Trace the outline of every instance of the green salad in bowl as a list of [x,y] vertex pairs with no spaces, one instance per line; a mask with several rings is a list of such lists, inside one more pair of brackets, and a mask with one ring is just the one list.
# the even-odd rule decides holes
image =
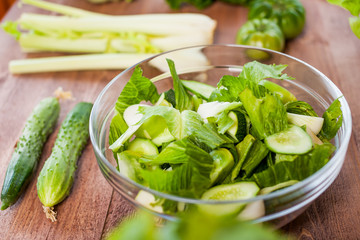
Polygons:
[[[186,67],[180,66],[180,74],[178,69],[175,55],[161,54],[162,60],[168,64],[168,71],[161,67],[163,73],[150,77],[146,76],[148,66],[136,65],[130,70],[128,82],[124,83],[110,114],[106,115],[107,134],[101,136],[104,145],[102,156],[95,150],[101,170],[113,186],[134,204],[152,211],[164,217],[171,217],[195,209],[210,216],[223,217],[235,217],[241,219],[259,221],[271,221],[295,212],[289,219],[293,218],[330,185],[340,170],[328,170],[328,176],[311,180],[311,177],[324,171],[339,150],[339,142],[334,138],[344,124],[344,114],[342,109],[346,109],[347,103],[341,95],[333,98],[327,107],[314,104],[312,99],[319,96],[313,93],[303,99],[301,95],[308,94],[308,90],[298,85],[296,76],[291,76],[285,64],[263,63],[246,59],[243,65],[212,65],[208,62],[200,71],[190,64]],[[107,172],[103,159],[112,158],[111,172]],[[227,50],[242,48],[244,56],[248,47],[230,46],[222,46]],[[200,48],[205,55],[214,48],[221,46],[209,46]],[[166,78],[166,85],[156,86]],[[341,168],[343,159],[334,167]],[[266,50],[268,54],[279,54],[270,50]],[[281,225],[290,220],[282,220],[277,225]],[[213,70],[217,74],[210,74],[209,69]],[[206,82],[211,76],[211,83]]]

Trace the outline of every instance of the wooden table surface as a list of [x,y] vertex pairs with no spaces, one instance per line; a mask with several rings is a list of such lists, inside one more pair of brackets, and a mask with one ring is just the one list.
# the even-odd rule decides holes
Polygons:
[[[332,186],[313,203],[305,212],[292,222],[280,230],[299,239],[360,239],[360,160],[359,155],[360,133],[360,103],[359,99],[360,63],[360,40],[353,35],[348,24],[349,13],[341,8],[328,4],[325,0],[302,0],[307,12],[306,25],[302,34],[295,39],[288,42],[285,52],[306,62],[317,68],[331,79],[343,93],[351,107],[353,119],[353,131],[347,155],[342,171]],[[79,161],[75,182],[70,196],[58,206],[58,222],[52,223],[45,218],[36,190],[36,178],[34,177],[24,193],[16,204],[4,211],[0,211],[0,239],[101,239],[122,219],[133,212],[133,208],[106,182],[97,165],[91,144],[89,143]],[[11,75],[8,71],[8,62],[13,59],[21,59],[29,57],[20,51],[18,44],[1,30],[0,38],[0,183],[4,180],[5,174],[14,146],[27,118],[36,104],[45,97],[52,95],[53,91],[61,86],[66,90],[71,90],[77,100],[63,103],[59,123],[64,119],[66,113],[79,101],[94,101],[105,85],[116,75],[119,71],[94,71],[51,73],[24,75]],[[229,5],[222,3],[217,3],[202,12],[217,20],[218,24],[214,43],[233,43],[238,28],[247,20],[247,8]],[[112,14],[127,14],[171,12],[164,0],[137,0],[130,4],[123,2],[95,6],[83,0],[50,0],[55,2],[67,4],[98,12]],[[2,21],[18,19],[22,12],[43,12],[29,6],[18,8],[15,4]],[[45,160],[50,154],[56,136],[57,130],[50,137],[45,147],[35,176],[37,176]],[[201,12],[190,6],[181,9],[182,12]]]

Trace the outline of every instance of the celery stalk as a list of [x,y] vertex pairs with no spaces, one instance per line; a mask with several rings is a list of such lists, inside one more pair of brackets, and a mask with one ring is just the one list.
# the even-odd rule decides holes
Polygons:
[[77,8],[49,2],[40,0],[21,0],[22,3],[30,5],[46,10],[66,15],[75,17],[94,16],[106,16],[105,14],[101,14],[84,10]]
[[91,54],[71,56],[51,57],[40,58],[19,60],[14,60],[9,63],[9,69],[11,73],[16,74],[32,73],[41,72],[56,72],[60,71],[83,70],[104,70],[102,69],[114,70],[125,69],[153,55],[151,54],[129,54],[123,53],[121,54]]
[[31,34],[22,34],[19,39],[19,43],[23,50],[29,49],[33,49],[37,51],[58,51],[62,52],[95,53],[99,53],[106,52],[107,48],[107,39],[79,39],[57,38],[37,35]]
[[[90,17],[72,18],[64,16],[53,16],[29,13],[25,13],[20,16],[19,22],[21,27],[26,30],[32,30],[62,32],[72,31],[79,32],[113,32],[117,33],[126,32],[134,32],[160,36],[177,35],[200,33],[207,34],[212,33],[215,27],[215,21],[211,20],[206,25],[204,24],[201,28],[190,22],[184,22],[180,24],[176,24],[178,20],[176,18],[179,14],[169,14],[168,19],[163,22],[153,21],[149,20],[144,22],[132,17],[129,19],[124,17],[120,18],[116,17],[112,18],[106,17]],[[196,22],[197,17],[193,15],[193,21]]]

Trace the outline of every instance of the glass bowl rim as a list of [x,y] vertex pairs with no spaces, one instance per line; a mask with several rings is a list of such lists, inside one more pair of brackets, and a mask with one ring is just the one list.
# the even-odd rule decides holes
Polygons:
[[[347,150],[348,144],[350,140],[352,128],[352,121],[350,108],[343,94],[338,88],[327,76],[311,65],[299,59],[284,53],[268,49],[244,45],[228,44],[211,44],[207,45],[199,45],[180,48],[156,54],[139,62],[124,70],[112,79],[102,90],[95,101],[90,115],[89,128],[90,137],[95,153],[111,172],[111,173],[132,185],[142,190],[163,198],[179,202],[194,204],[222,204],[243,203],[254,202],[260,200],[267,200],[274,199],[281,196],[289,194],[303,188],[310,183],[327,172],[336,162],[340,160],[343,154],[345,155]],[[93,123],[96,117],[94,111],[107,91],[120,77],[133,69],[138,65],[142,63],[147,62],[155,58],[174,52],[190,49],[200,49],[207,48],[210,47],[231,47],[247,49],[254,49],[284,56],[306,66],[319,75],[326,83],[330,87],[335,91],[338,96],[343,112],[343,120],[342,127],[345,128],[345,132],[341,146],[337,150],[333,157],[329,159],[328,163],[319,170],[307,178],[292,185],[264,195],[259,195],[252,198],[241,200],[225,200],[221,201],[217,200],[204,200],[192,198],[188,198],[161,192],[149,188],[121,175],[119,171],[110,163],[102,152],[95,137],[95,133],[93,130]],[[106,113],[108,114],[115,109],[113,108],[110,112]]]

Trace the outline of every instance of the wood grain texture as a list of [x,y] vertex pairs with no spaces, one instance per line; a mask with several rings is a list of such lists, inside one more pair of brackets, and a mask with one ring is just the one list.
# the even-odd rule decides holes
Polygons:
[[[358,83],[360,74],[360,40],[353,35],[348,24],[349,13],[341,8],[328,4],[325,0],[302,0],[307,12],[307,19],[304,31],[299,37],[287,43],[286,53],[305,61],[318,69],[331,79],[340,89],[350,104],[353,118],[353,133],[343,168],[333,185],[312,204],[305,212],[292,222],[280,230],[299,239],[360,239],[360,158],[359,150],[360,142],[360,104],[358,97],[360,88]],[[0,211],[0,239],[101,239],[115,226],[127,216],[132,215],[135,208],[113,190],[103,177],[97,165],[91,144],[88,145],[80,159],[74,185],[69,197],[57,207],[59,221],[54,224],[45,219],[36,191],[36,179],[44,162],[49,155],[56,137],[57,130],[50,137],[45,147],[35,176],[24,193],[16,204],[5,211]],[[0,30],[0,57],[0,183],[2,183],[15,143],[27,118],[36,104],[43,98],[49,96],[59,86],[72,91],[77,100],[61,103],[62,110],[57,127],[58,129],[67,112],[79,101],[93,101],[103,88],[118,72],[114,71],[92,71],[34,74],[20,76],[8,74],[7,65],[11,59],[21,59],[31,56],[46,56],[47,54],[28,55],[21,52],[16,42]],[[237,30],[246,20],[248,9],[218,2],[202,12],[188,5],[176,12],[201,12],[217,20],[218,24],[214,43],[234,43]],[[69,0],[50,0],[52,1],[103,13],[114,14],[131,14],[172,12],[163,0],[137,0],[130,4],[124,2],[99,5],[93,5],[84,0],[75,1]],[[21,10],[14,5],[3,20],[13,20],[18,18],[22,12],[45,12],[26,5]]]

